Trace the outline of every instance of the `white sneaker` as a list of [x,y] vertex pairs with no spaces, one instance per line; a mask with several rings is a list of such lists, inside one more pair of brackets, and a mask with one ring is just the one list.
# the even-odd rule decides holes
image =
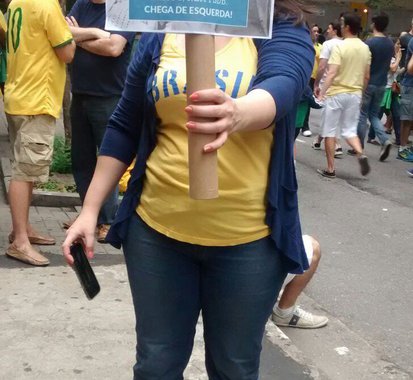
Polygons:
[[298,306],[296,306],[292,315],[285,317],[279,317],[274,310],[272,317],[273,322],[278,326],[291,327],[307,329],[312,329],[319,328],[325,326],[328,322],[328,318],[324,316],[319,316],[305,311]]
[[312,136],[312,132],[310,130],[306,130],[302,132],[302,135],[305,137],[310,137]]

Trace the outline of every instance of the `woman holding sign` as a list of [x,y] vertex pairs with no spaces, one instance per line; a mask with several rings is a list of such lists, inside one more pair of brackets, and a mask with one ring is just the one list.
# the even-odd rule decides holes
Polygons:
[[[308,29],[302,25],[303,12],[294,0],[276,1],[277,11],[273,27],[273,38],[268,40],[216,37],[216,76],[217,88],[195,92],[191,97],[192,106],[186,106],[186,85],[184,39],[181,35],[144,34],[130,67],[122,99],[112,117],[101,149],[97,168],[80,216],[70,229],[63,247],[67,262],[73,263],[68,247],[76,240],[82,239],[90,258],[93,254],[94,228],[100,205],[131,162],[137,156],[128,189],[108,237],[109,242],[118,247],[123,246],[136,314],[137,348],[137,363],[134,368],[134,379],[180,379],[191,355],[196,324],[201,310],[204,323],[207,371],[210,379],[252,380],[258,378],[259,359],[264,328],[287,272],[302,273],[308,266],[301,236],[296,192],[297,188],[293,159],[295,109],[311,74],[314,54]],[[189,131],[218,136],[204,147],[205,154],[219,150],[219,167],[220,195],[218,199],[198,201],[188,198],[187,137]],[[202,122],[187,122],[188,114],[193,118],[202,118]]]

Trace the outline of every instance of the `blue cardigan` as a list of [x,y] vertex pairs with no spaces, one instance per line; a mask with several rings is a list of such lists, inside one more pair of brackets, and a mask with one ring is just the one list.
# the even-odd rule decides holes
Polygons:
[[[272,40],[254,40],[258,53],[258,62],[257,73],[251,89],[264,89],[273,96],[276,106],[276,114],[273,146],[271,156],[268,184],[266,222],[271,230],[271,236],[279,250],[283,253],[287,270],[291,273],[300,273],[309,268],[302,240],[297,197],[297,184],[294,165],[293,152],[296,107],[311,75],[314,59],[314,51],[308,29],[303,26],[296,26],[291,20],[275,19]],[[143,187],[147,159],[156,145],[157,121],[152,89],[153,79],[160,60],[160,53],[164,36],[160,34],[147,33],[142,35],[137,51],[130,64],[122,97],[110,120],[100,151],[100,155],[113,157],[129,165],[136,156],[137,159],[128,187],[113,224],[107,237],[108,242],[119,249],[128,231],[128,223],[138,204]]]

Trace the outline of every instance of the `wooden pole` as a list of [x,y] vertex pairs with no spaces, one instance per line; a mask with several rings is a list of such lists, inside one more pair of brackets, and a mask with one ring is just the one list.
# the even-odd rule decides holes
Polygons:
[[[189,132],[188,137],[189,182],[189,194],[191,198],[199,200],[213,199],[218,197],[217,153],[204,153],[203,148],[206,144],[214,140],[217,136],[213,135],[198,134]],[[188,104],[191,105],[190,95],[198,90],[215,88],[215,51],[214,36],[204,35],[186,34],[186,41],[187,90]],[[192,121],[197,121],[197,119],[189,119]]]

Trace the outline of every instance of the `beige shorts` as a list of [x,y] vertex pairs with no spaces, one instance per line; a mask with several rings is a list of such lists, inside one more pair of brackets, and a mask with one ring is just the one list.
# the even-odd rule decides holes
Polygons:
[[56,119],[49,115],[22,116],[6,114],[8,122],[8,127],[13,159],[12,168],[12,180],[35,182],[47,182],[49,175],[49,169],[52,159],[54,138],[56,127]]

